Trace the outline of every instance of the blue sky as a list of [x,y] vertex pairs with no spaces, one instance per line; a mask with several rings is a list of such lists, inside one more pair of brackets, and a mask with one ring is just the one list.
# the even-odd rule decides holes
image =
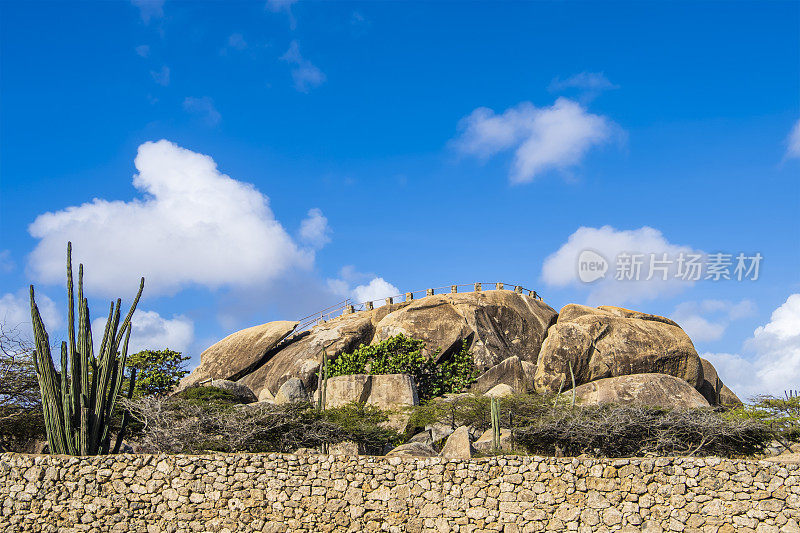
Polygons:
[[[341,2],[181,2],[139,0],[104,2],[5,2],[0,5],[0,311],[6,323],[26,326],[26,285],[35,282],[54,338],[64,336],[63,252],[67,238],[74,242],[76,258],[86,263],[87,283],[97,317],[111,296],[132,297],[140,273],[149,278],[134,334],[138,347],[177,347],[193,357],[230,331],[271,320],[301,317],[345,298],[379,298],[390,292],[478,281],[506,281],[537,289],[556,310],[570,302],[620,305],[673,317],[690,333],[697,347],[743,395],[800,387],[800,98],[800,4],[796,2],[623,3]],[[644,254],[762,254],[758,280],[685,280],[620,282],[612,279],[618,252]],[[584,284],[577,277],[577,254],[588,247],[610,263],[606,279]]]

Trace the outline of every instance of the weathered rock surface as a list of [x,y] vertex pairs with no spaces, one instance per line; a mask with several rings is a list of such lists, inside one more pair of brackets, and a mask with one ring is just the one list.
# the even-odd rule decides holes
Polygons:
[[535,375],[536,365],[527,361],[520,360],[518,356],[513,356],[506,359],[489,369],[477,378],[476,382],[470,388],[470,390],[477,393],[481,393],[485,392],[499,384],[505,384],[511,387],[515,392],[522,393],[533,391],[533,384]]
[[221,379],[235,381],[253,370],[260,364],[262,360],[277,344],[291,333],[298,324],[293,321],[276,321],[245,329],[231,334],[202,352],[200,365],[186,377],[182,379],[179,388],[183,389],[193,384],[209,379]]
[[309,401],[309,396],[302,382],[299,378],[293,377],[282,384],[274,398],[274,404],[283,404]]
[[[682,380],[666,374],[636,374],[602,379],[578,386],[575,390],[576,402],[585,405],[591,405],[612,403],[623,404],[635,404],[678,409],[710,407],[709,403],[698,391]],[[566,391],[563,396],[572,397],[572,391]]]
[[425,340],[429,350],[441,349],[440,358],[461,347],[462,340],[468,340],[477,367],[483,371],[512,356],[535,364],[547,329],[556,316],[556,312],[542,301],[529,296],[506,290],[491,290],[478,292],[433,295],[410,303],[401,310],[389,314],[377,324],[373,342],[378,342],[400,333]]
[[438,455],[436,451],[430,446],[420,442],[409,442],[398,446],[393,449],[386,454],[386,457],[434,457]]
[[[411,414],[403,412],[403,408],[418,405],[419,401],[416,387],[413,380],[409,375],[403,374],[371,375],[363,374],[354,374],[328,378],[325,405],[328,409],[338,407],[354,402],[369,404],[389,412],[389,420],[382,425],[399,431],[404,431]],[[315,392],[315,400],[319,398],[320,391]]]
[[237,382],[226,380],[213,380],[206,385],[217,388],[222,389],[234,395],[243,403],[252,403],[258,400],[253,391],[246,386]]
[[[482,453],[489,453],[493,451],[493,432],[491,428],[483,433],[474,443],[474,449]],[[511,431],[508,429],[501,428],[500,433],[500,450],[508,451],[512,449]]]
[[702,358],[700,359],[703,369],[704,379],[699,391],[711,405],[733,406],[740,405],[742,403],[739,399],[722,381],[719,377],[713,364]]
[[568,388],[571,383],[568,366],[571,361],[577,385],[604,378],[645,373],[660,373],[675,376],[685,381],[695,388],[699,388],[703,380],[703,372],[699,357],[691,341],[682,329],[669,319],[614,307],[593,308],[570,303],[562,309],[557,321],[549,330],[540,353],[534,383],[536,391],[557,391],[562,381]]
[[260,367],[240,380],[240,381],[259,393],[264,388],[268,388],[272,394],[276,394],[281,385],[291,377],[299,377],[308,391],[316,389],[316,374],[322,359],[322,352],[325,348],[329,356],[353,350],[361,344],[368,344],[372,337],[374,330],[371,313],[363,312],[344,316],[316,326],[308,333],[299,335],[297,339],[287,345]]
[[509,385],[503,384],[498,384],[484,394],[487,396],[497,398],[513,395],[514,391]]
[[459,426],[448,438],[440,454],[441,458],[460,460],[470,459],[474,450],[471,442],[469,430],[468,426]]

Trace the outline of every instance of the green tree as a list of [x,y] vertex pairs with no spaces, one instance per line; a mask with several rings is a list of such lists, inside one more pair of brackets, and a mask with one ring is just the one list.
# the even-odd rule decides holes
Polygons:
[[183,376],[190,372],[184,368],[189,357],[184,356],[179,352],[168,349],[162,350],[144,350],[130,356],[128,363],[129,367],[137,369],[137,378],[134,389],[134,397],[138,398],[148,395],[164,395],[170,392]]

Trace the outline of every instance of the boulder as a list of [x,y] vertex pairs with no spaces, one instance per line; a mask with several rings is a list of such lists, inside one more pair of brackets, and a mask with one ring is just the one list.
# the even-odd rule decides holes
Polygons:
[[257,401],[258,399],[249,387],[237,382],[226,380],[216,379],[206,384],[206,385],[224,390],[236,396],[242,403],[249,404]]
[[[490,428],[483,433],[473,444],[474,449],[482,453],[489,453],[493,451],[493,430]],[[511,430],[501,428],[500,433],[500,451],[510,451],[512,447]]]
[[[389,412],[389,421],[382,425],[400,431],[404,431],[411,414],[403,412],[403,408],[418,405],[419,403],[416,387],[410,375],[403,374],[370,375],[364,374],[354,374],[328,378],[325,404],[326,408],[334,408],[353,402],[369,404]],[[319,389],[315,394],[315,399],[319,398]]]
[[183,389],[193,384],[210,379],[221,379],[235,381],[254,370],[269,354],[276,346],[294,330],[298,323],[293,321],[276,321],[248,328],[229,335],[205,350],[200,357],[200,364],[187,376],[181,380],[179,388]]
[[274,398],[274,404],[283,404],[309,401],[309,397],[304,386],[302,381],[299,378],[293,377],[282,384]]
[[403,308],[387,315],[377,324],[373,344],[399,334],[425,340],[428,355],[439,349],[439,358],[446,357],[461,347],[462,341],[467,340],[478,370],[486,370],[513,356],[535,365],[546,330],[556,317],[556,312],[541,300],[509,290],[491,290],[489,291],[433,295],[411,302]]
[[484,394],[486,396],[497,398],[505,396],[509,396],[514,394],[514,390],[510,386],[506,384],[498,384]]
[[440,454],[441,458],[453,460],[466,460],[472,458],[473,449],[470,438],[469,429],[465,426],[459,426],[448,438]]
[[716,370],[712,363],[703,358],[700,359],[702,366],[704,379],[699,391],[711,405],[733,406],[740,405],[742,403],[739,399],[720,379]]
[[293,376],[302,380],[306,390],[316,390],[317,372],[321,361],[323,349],[327,351],[329,357],[354,350],[361,344],[369,343],[374,333],[373,315],[382,308],[371,312],[362,312],[346,315],[320,324],[308,331],[295,336],[292,341],[275,354],[260,367],[239,380],[258,393],[267,387],[272,394],[276,394],[281,385]]
[[[709,402],[695,389],[683,380],[669,375],[649,373],[622,376],[602,379],[578,386],[575,390],[576,402],[586,405],[593,405],[610,403],[623,404],[635,404],[677,409],[710,407]],[[568,391],[562,394],[567,397],[572,397],[572,391]]]
[[482,393],[487,391],[498,384],[504,384],[510,386],[515,392],[522,393],[531,392],[533,389],[533,383],[536,368],[535,364],[525,361],[520,360],[518,356],[512,356],[495,365],[478,377],[474,384],[470,388],[470,390],[477,393]]
[[258,402],[263,402],[274,403],[275,399],[275,398],[269,390],[269,389],[265,388],[259,393],[258,398]]
[[699,357],[690,339],[680,327],[669,319],[614,307],[595,308],[573,304],[569,304],[562,309],[555,324],[549,329],[539,355],[534,382],[535,390],[541,392],[556,392],[562,383],[565,388],[571,386],[568,364],[572,364],[576,384],[579,385],[605,378],[644,373],[659,373],[671,375],[683,380],[693,387],[698,388],[702,385],[703,372]]
[[413,435],[409,440],[409,442],[419,442],[427,445],[432,446],[434,441],[433,440],[432,432],[430,430],[426,430]]
[[434,457],[438,455],[436,451],[430,446],[426,444],[418,442],[408,442],[394,448],[385,455],[388,457]]

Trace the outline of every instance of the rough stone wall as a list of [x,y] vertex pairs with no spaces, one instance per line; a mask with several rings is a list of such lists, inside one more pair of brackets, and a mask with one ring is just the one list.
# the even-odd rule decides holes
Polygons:
[[239,531],[372,531],[503,532],[552,531],[800,531],[800,465],[707,458],[668,458],[607,460],[507,456],[463,461],[315,455],[227,454],[201,456],[128,455],[82,458],[0,454],[0,531],[134,531],[138,532]]

